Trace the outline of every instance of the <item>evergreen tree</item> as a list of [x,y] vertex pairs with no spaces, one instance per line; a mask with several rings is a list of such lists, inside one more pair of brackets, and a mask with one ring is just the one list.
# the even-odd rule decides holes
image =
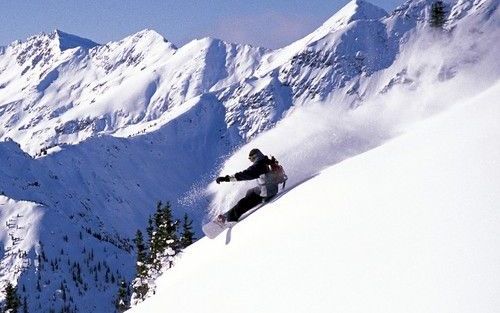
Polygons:
[[[144,243],[144,239],[141,232],[137,231],[135,242],[137,250],[137,273],[136,278],[132,281],[131,286],[133,290],[131,301],[134,305],[144,300],[148,294],[154,292],[154,285],[150,286],[149,283],[157,278],[165,264],[170,268],[173,264],[173,257],[181,250],[182,246],[178,234],[178,229],[179,221],[174,219],[169,202],[165,204],[158,202],[155,214],[149,217],[148,224],[146,231],[149,238],[149,247]],[[186,220],[186,229],[189,231],[186,233],[187,241],[193,240],[192,234],[190,235],[192,221]]]
[[137,230],[136,237],[134,241],[136,245],[137,254],[136,271],[136,278],[133,283],[133,287],[136,298],[143,300],[149,289],[147,281],[148,281],[148,267],[146,263],[147,259],[147,255],[142,233],[140,230]]
[[147,275],[147,270],[146,261],[147,257],[146,248],[144,242],[143,236],[141,231],[137,230],[136,234],[136,238],[134,239],[135,245],[136,243],[137,257],[136,268],[137,274],[143,276]]
[[128,292],[126,283],[122,280],[120,283],[120,286],[118,291],[118,295],[115,303],[116,309],[120,312],[124,312],[128,309],[130,308],[129,302],[128,299]]
[[446,11],[444,2],[441,0],[437,0],[432,4],[431,9],[431,13],[430,20],[429,22],[431,27],[438,28],[443,28],[444,25],[446,21]]
[[155,230],[153,233],[151,244],[151,255],[150,255],[152,267],[158,272],[162,266],[162,260],[166,258],[169,259],[169,265],[172,266],[172,257],[179,252],[180,248],[179,240],[177,235],[178,221],[173,219],[171,208],[169,203],[162,205],[160,201],[154,216]]
[[187,213],[184,216],[184,218],[182,228],[182,233],[180,239],[181,250],[187,247],[193,243],[195,239],[193,230],[192,229],[192,225],[193,221],[189,219]]
[[150,245],[151,244],[154,231],[153,219],[150,215],[148,221],[148,227],[147,225],[146,231],[148,236],[147,241]]
[[15,313],[17,313],[19,307],[21,303],[19,298],[17,294],[17,288],[15,287],[9,282],[6,287],[5,290],[5,305],[4,312]]

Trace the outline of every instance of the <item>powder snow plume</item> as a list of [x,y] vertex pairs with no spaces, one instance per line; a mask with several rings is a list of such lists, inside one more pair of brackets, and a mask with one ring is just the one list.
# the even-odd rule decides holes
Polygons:
[[[313,177],[324,168],[378,146],[388,140],[403,133],[415,123],[425,118],[438,113],[479,93],[496,82],[500,71],[500,63],[495,56],[491,47],[498,46],[498,33],[493,32],[480,42],[474,41],[470,32],[465,34],[458,32],[438,39],[436,33],[426,33],[420,37],[400,55],[393,67],[403,67],[407,76],[412,78],[412,84],[398,86],[383,94],[376,94],[365,100],[363,104],[354,110],[346,108],[343,104],[330,101],[312,103],[292,109],[284,120],[277,124],[275,128],[263,133],[236,151],[221,167],[220,175],[233,174],[250,166],[247,153],[253,148],[259,148],[267,155],[276,157],[284,167],[289,177],[287,190]],[[248,188],[255,186],[255,182],[210,184],[206,192],[212,197],[208,212],[210,217],[227,211],[243,196]],[[464,38],[473,48],[467,51],[460,49],[464,44]]]

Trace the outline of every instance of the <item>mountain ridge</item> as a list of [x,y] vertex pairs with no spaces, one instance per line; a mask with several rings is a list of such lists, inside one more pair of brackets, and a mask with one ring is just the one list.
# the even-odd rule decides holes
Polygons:
[[[28,292],[42,296],[29,299],[30,305],[46,308],[66,306],[54,281],[70,281],[74,271],[73,262],[85,262],[89,267],[82,278],[90,289],[87,293],[81,283],[67,289],[75,298],[76,306],[96,312],[95,306],[108,313],[112,308],[111,299],[118,286],[100,276],[95,280],[94,266],[108,258],[115,260],[107,265],[115,275],[130,281],[134,266],[131,237],[137,228],[143,228],[157,201],[171,201],[177,218],[188,212],[199,226],[210,204],[205,190],[227,157],[261,134],[287,121],[294,112],[318,102],[338,109],[332,113],[340,116],[376,97],[420,90],[425,84],[444,85],[489,58],[482,39],[495,37],[485,31],[494,18],[479,24],[488,10],[470,6],[455,25],[464,32],[450,31],[441,37],[428,35],[424,20],[420,20],[427,4],[417,1],[412,6],[417,13],[405,18],[407,7],[399,13],[377,19],[357,20],[310,43],[297,44],[274,50],[230,43],[212,38],[201,38],[178,48],[153,30],[144,30],[120,40],[86,49],[69,49],[61,51],[56,44],[37,39],[8,47],[0,57],[0,139],[0,152],[4,162],[0,162],[0,191],[4,192],[6,210],[0,213],[0,238],[9,251],[0,250],[0,257],[5,263],[19,265],[19,270],[0,273],[2,282],[19,280],[19,286],[30,285]],[[439,38],[457,51],[466,47],[459,56],[446,53],[436,63],[422,55],[423,48],[443,53],[420,42]],[[347,137],[344,150],[333,154],[356,154],[356,138]],[[479,35],[466,35],[470,25],[484,31]],[[26,218],[17,217],[14,210],[26,207]],[[485,86],[492,82],[486,71],[480,74]],[[21,246],[27,249],[26,253],[11,253]],[[48,262],[38,262],[43,251],[47,256]],[[289,181],[297,183],[306,178],[296,176]],[[60,266],[52,275],[50,262]],[[336,161],[326,155],[323,165]],[[45,287],[37,292],[36,281]],[[489,70],[494,74],[496,63],[492,63]],[[476,16],[467,15],[468,11],[481,13]],[[40,219],[35,218],[38,211],[43,213]],[[94,306],[84,306],[89,300]],[[92,299],[97,292],[101,297]]]
[[[218,39],[206,38],[194,40],[179,49],[152,30],[146,29],[116,42],[96,46],[87,51],[63,51],[59,54],[51,52],[49,43],[46,51],[35,48],[28,53],[13,54],[22,66],[14,66],[11,61],[3,66],[4,70],[0,77],[1,120],[6,125],[0,138],[10,137],[17,141],[33,155],[54,145],[77,143],[83,139],[102,133],[130,133],[125,130],[128,126],[148,123],[167,113],[169,109],[203,93],[213,93],[230,108],[236,107],[232,102],[242,100],[234,91],[245,92],[244,98],[257,97],[248,81],[257,78],[264,83],[278,71],[278,79],[284,90],[292,95],[292,102],[298,104],[313,100],[323,100],[332,93],[341,94],[353,106],[374,91],[358,92],[361,82],[374,73],[389,67],[395,60],[411,29],[425,16],[429,1],[409,1],[389,15],[364,1],[351,1],[342,9],[350,14],[340,14],[349,20],[359,12],[362,17],[354,19],[340,31],[324,25],[310,35],[284,48],[272,50],[228,43]],[[135,97],[122,99],[123,90],[138,89]],[[246,140],[256,134],[245,135],[246,126],[240,125],[239,135]],[[39,128],[38,124],[45,124],[53,129],[66,129],[63,134],[53,133],[47,127]],[[24,113],[34,109],[47,111],[45,115]],[[128,77],[135,76],[145,83],[141,86]],[[124,109],[114,99],[122,103],[137,103]],[[270,128],[280,117],[271,118],[267,121]],[[491,7],[499,1],[489,1]],[[68,128],[65,124],[81,126]],[[473,10],[476,6],[471,5],[467,10]],[[271,101],[270,106],[280,105]],[[69,129],[74,133],[67,137]],[[245,109],[237,105],[239,111]],[[25,144],[29,139],[30,147]]]

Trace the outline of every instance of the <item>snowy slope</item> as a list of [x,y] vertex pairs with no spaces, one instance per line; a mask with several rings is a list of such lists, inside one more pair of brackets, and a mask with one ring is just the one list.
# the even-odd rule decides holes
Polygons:
[[[240,195],[245,185],[219,187],[216,192],[207,187],[217,173],[239,170],[245,166],[249,146],[258,145],[284,162],[290,177],[289,187],[308,179],[323,168],[370,149],[403,132],[412,123],[442,110],[450,104],[477,94],[497,80],[500,67],[496,53],[499,41],[498,0],[457,2],[451,9],[446,32],[431,32],[426,24],[430,1],[409,1],[390,14],[364,1],[354,0],[310,35],[286,47],[274,51],[207,38],[195,40],[178,48],[152,30],[145,30],[116,42],[100,44],[59,31],[35,36],[0,49],[0,148],[0,194],[4,195],[0,219],[0,260],[6,267],[0,271],[0,289],[8,280],[17,283],[30,306],[46,311],[70,305],[80,312],[108,312],[114,309],[112,301],[117,291],[116,278],[132,279],[135,259],[130,238],[138,228],[144,227],[158,200],[172,201],[177,218],[188,211],[198,228],[211,205],[211,214],[229,207]],[[352,118],[353,111],[362,113],[362,118]],[[82,279],[73,278],[78,269]],[[108,278],[114,272],[115,280]]]
[[[121,129],[120,137],[147,131],[151,124],[165,123],[173,109],[210,91],[241,80],[250,75],[264,49],[226,43],[219,40],[207,38],[194,41],[178,49],[153,30],[144,30],[117,42],[91,46],[87,40],[58,31],[31,37],[26,42],[16,42],[8,46],[0,56],[0,120],[4,126],[0,134],[2,138],[10,137],[20,144],[24,150],[34,155],[45,149],[66,143],[75,144],[99,134],[112,134]],[[126,126],[136,126],[134,130],[125,131]]]
[[[221,134],[209,130],[220,128],[224,122],[223,112],[215,107],[212,99],[206,97],[196,100],[190,108],[158,132],[129,139],[110,137],[95,138],[38,159],[32,159],[13,142],[0,143],[0,157],[3,161],[0,170],[1,193],[7,195],[5,203],[0,203],[3,218],[0,228],[4,249],[0,249],[0,255],[4,263],[9,265],[0,274],[4,280],[18,281],[18,286],[24,290],[23,295],[30,295],[29,306],[51,309],[68,305],[84,312],[95,311],[108,312],[114,309],[113,301],[117,291],[117,282],[122,279],[129,281],[133,276],[135,256],[132,252],[131,239],[136,231],[144,226],[159,200],[165,201],[176,200],[200,180],[210,165],[216,162],[218,155],[227,153],[225,145],[202,146],[195,144],[201,142],[214,142]],[[26,214],[19,211],[18,202],[28,204],[36,209],[37,214]],[[200,221],[204,212],[190,212],[190,216]],[[78,264],[83,279],[77,282],[74,275]],[[63,281],[67,296],[63,299],[60,295]],[[176,202],[176,216],[180,218],[183,214]],[[100,263],[103,271],[96,274]],[[42,252],[45,256],[43,262],[39,260]],[[23,217],[18,218],[16,213],[22,213]],[[51,267],[54,263],[58,264],[57,268]]]
[[497,101],[500,96],[500,82],[493,88],[439,116],[420,124],[407,134],[377,148],[327,169],[254,214],[215,240],[202,239],[188,249],[173,268],[158,280],[157,294],[128,312],[132,312],[245,312],[498,312],[500,285],[500,210],[500,169],[499,165],[500,111]]

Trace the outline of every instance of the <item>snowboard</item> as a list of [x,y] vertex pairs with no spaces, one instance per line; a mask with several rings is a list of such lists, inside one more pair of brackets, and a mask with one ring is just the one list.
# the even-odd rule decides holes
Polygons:
[[215,238],[226,229],[230,228],[236,224],[236,222],[231,222],[221,223],[215,220],[212,220],[202,226],[202,229],[204,233],[208,238],[213,239]]
[[202,229],[204,233],[208,238],[213,239],[223,232],[227,229],[230,229],[264,206],[275,201],[292,189],[287,189],[289,190],[282,191],[268,201],[262,203],[258,205],[246,212],[239,218],[238,222],[220,223],[219,224],[216,220],[212,220],[202,226]]
[[239,218],[238,222],[231,222],[221,223],[216,220],[212,220],[202,226],[202,230],[207,237],[211,239],[215,238],[225,230],[231,228],[237,224],[256,211],[267,203],[263,203],[258,205],[250,210],[246,212]]

